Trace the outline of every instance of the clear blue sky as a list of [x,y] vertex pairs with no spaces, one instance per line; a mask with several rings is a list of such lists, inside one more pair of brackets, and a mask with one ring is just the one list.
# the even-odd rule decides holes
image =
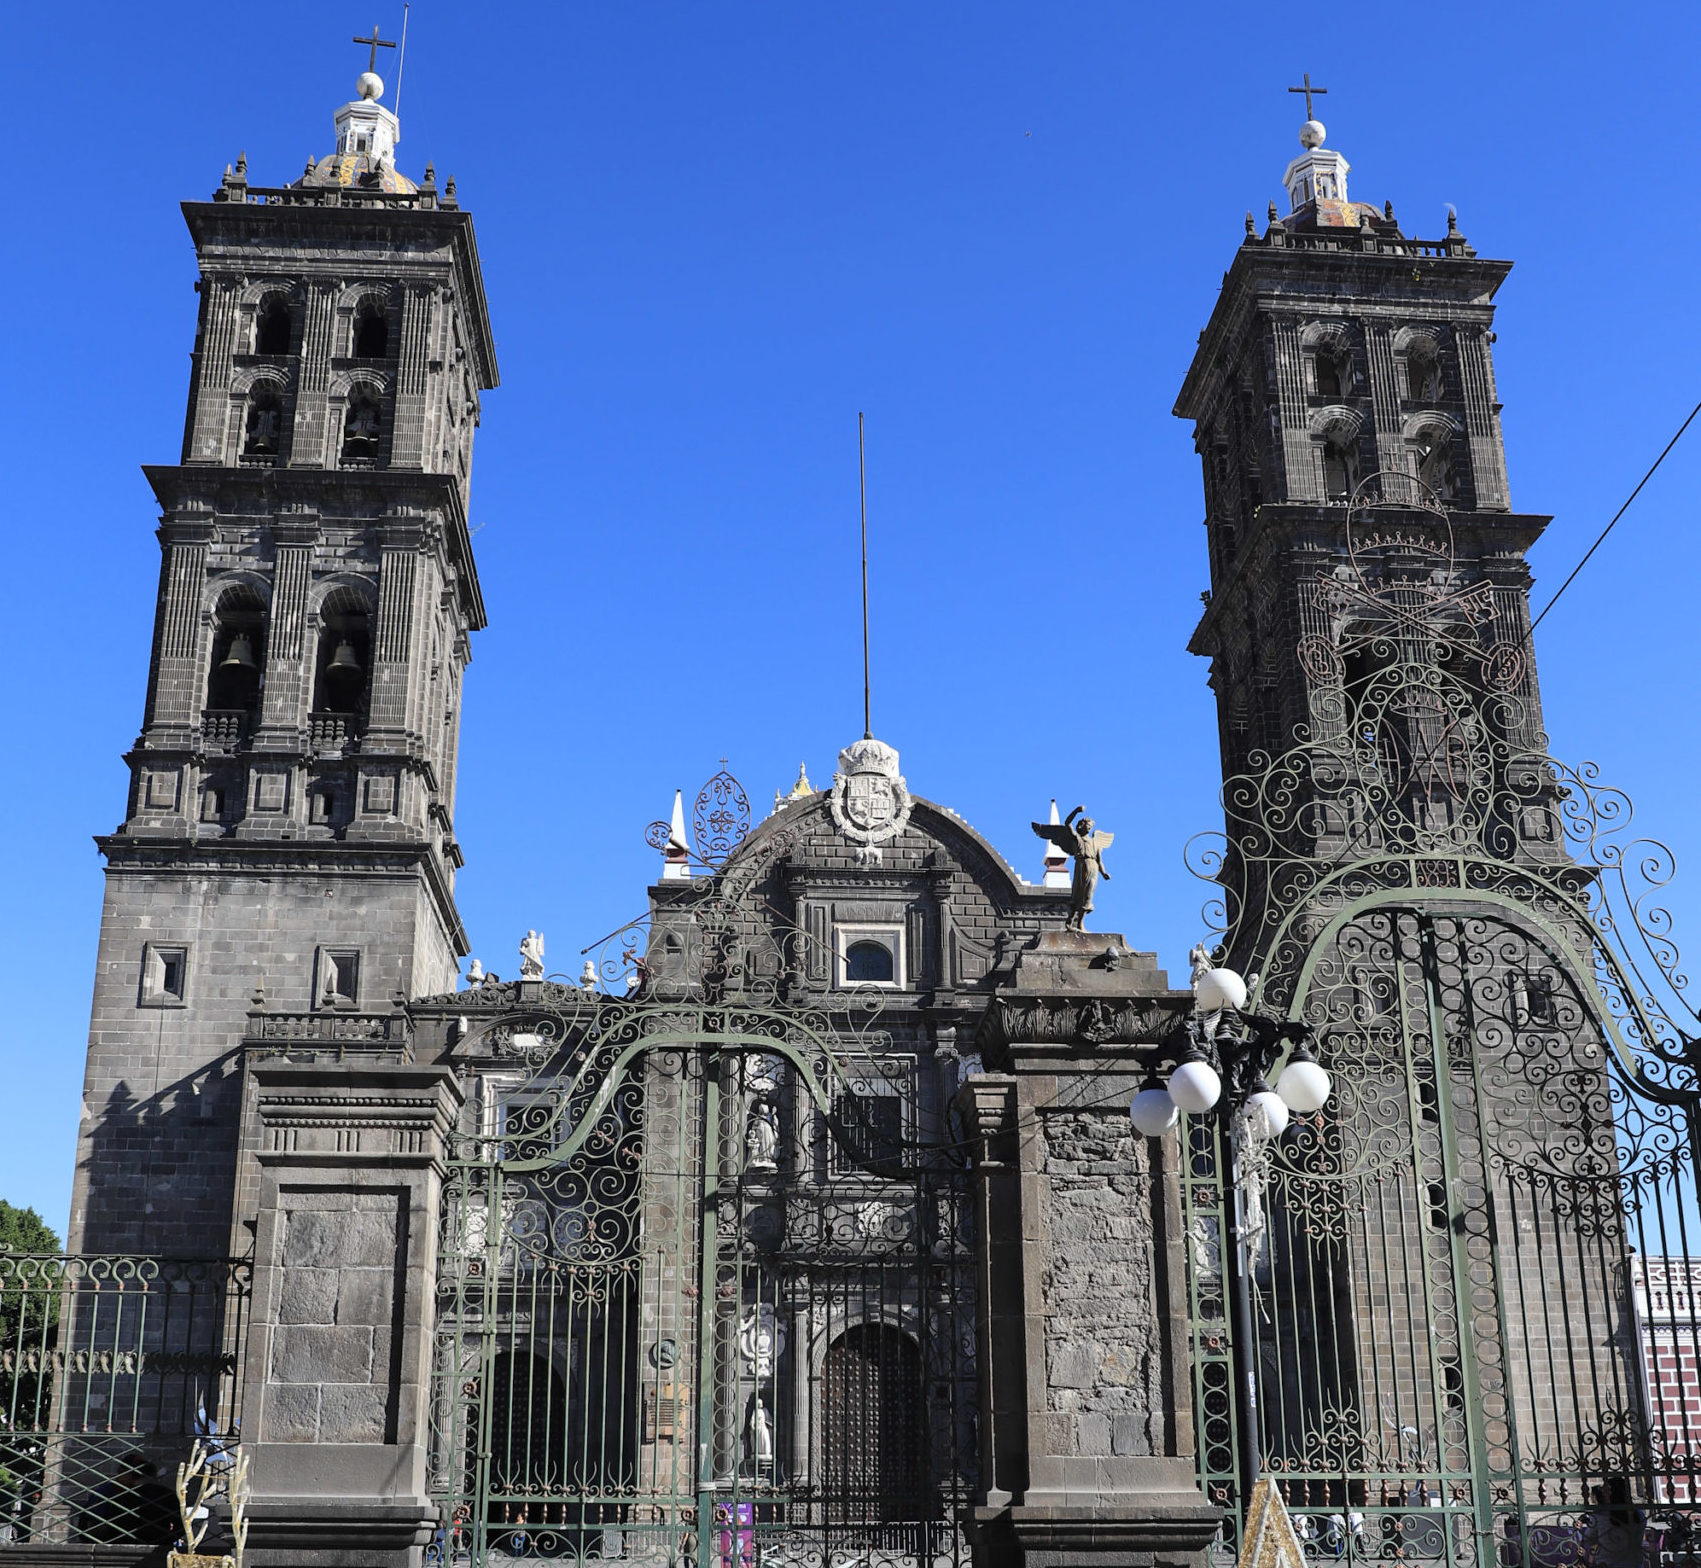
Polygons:
[[[1518,263],[1502,293],[1497,358],[1515,505],[1557,518],[1533,557],[1542,602],[1701,394],[1696,9],[1693,5],[1170,6],[857,3],[449,6],[415,4],[401,105],[403,168],[453,174],[477,225],[504,383],[487,397],[474,474],[475,542],[490,616],[468,679],[457,829],[469,859],[458,891],[477,954],[508,972],[527,926],[547,932],[551,967],[577,969],[577,949],[640,911],[656,863],[641,830],[727,759],[760,805],[805,762],[818,785],[860,725],[855,413],[868,411],[875,732],[900,748],[911,789],[957,809],[1031,876],[1040,857],[1027,823],[1052,797],[1089,806],[1117,836],[1098,920],[1181,969],[1202,894],[1181,863],[1186,837],[1217,822],[1215,729],[1203,665],[1184,652],[1206,578],[1200,485],[1188,429],[1168,412],[1249,208],[1261,216],[1296,145],[1301,72],[1330,87],[1319,106],[1360,200],[1392,199],[1408,233],[1440,234],[1449,201],[1479,251]],[[10,757],[1,774],[8,985],[0,1194],[65,1223],[102,880],[90,837],[121,818],[125,751],[139,727],[157,573],[156,515],[138,464],[177,460],[197,270],[176,203],[206,196],[242,148],[255,183],[284,183],[330,146],[332,109],[350,95],[373,10],[313,2],[289,6],[13,7],[0,95],[11,161],[3,248],[8,373],[0,381],[13,610],[1,619]],[[1695,862],[1698,425],[1537,636],[1549,726],[1560,755],[1595,758],[1636,796],[1643,824]],[[1681,934],[1701,921],[1693,874],[1675,899]],[[375,11],[393,37],[401,6]]]

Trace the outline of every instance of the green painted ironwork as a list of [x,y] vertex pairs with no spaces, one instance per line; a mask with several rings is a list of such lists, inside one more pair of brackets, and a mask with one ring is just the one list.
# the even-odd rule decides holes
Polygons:
[[[1196,1119],[1184,1128],[1201,1484],[1226,1512],[1220,1559],[1236,1551],[1243,1457],[1277,1478],[1316,1558],[1477,1566],[1701,1562],[1701,1406],[1668,1374],[1701,1351],[1701,1259],[1694,1244],[1701,1027],[1660,897],[1673,869],[1664,846],[1631,836],[1628,799],[1546,754],[1521,607],[1456,570],[1447,515],[1410,480],[1369,490],[1350,512],[1348,565],[1318,578],[1298,656],[1310,683],[1310,715],[1285,752],[1257,753],[1223,788],[1227,834],[1201,843],[1195,865],[1218,886],[1214,909],[1223,958],[1259,979],[1258,1008],[1309,1025],[1336,1088],[1329,1105],[1269,1142],[1232,1117]],[[1221,1281],[1238,1260],[1251,1282],[1256,1345],[1237,1344]],[[1235,1370],[1256,1373],[1256,1431],[1233,1402]]]
[[[490,1012],[469,992],[469,1026],[456,1049],[470,1088],[446,1177],[439,1257],[431,1490],[444,1512],[437,1558],[480,1566],[518,1558],[593,1559],[748,1568],[839,1564],[954,1565],[967,1559],[957,1520],[975,1478],[972,1270],[966,1173],[908,1056],[879,1028],[879,997],[841,994],[829,1009],[786,1005],[770,989],[724,983],[712,943],[682,996],[630,1001],[568,986],[542,985]],[[725,889],[712,884],[700,895],[712,929]]]

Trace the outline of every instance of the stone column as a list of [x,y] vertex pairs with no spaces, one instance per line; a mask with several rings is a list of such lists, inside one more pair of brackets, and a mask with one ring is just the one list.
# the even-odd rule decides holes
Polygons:
[[319,538],[319,519],[307,511],[299,511],[273,519],[275,561],[266,653],[266,678],[260,726],[254,740],[254,750],[297,750],[310,703],[316,642],[307,614],[314,554]]
[[439,1209],[447,1141],[463,1094],[451,1070],[400,1065],[267,1064],[252,1067],[244,1129],[257,1188],[254,1297],[245,1360],[243,1440],[252,1453],[252,1507],[247,1559],[256,1568],[417,1568],[438,1516],[427,1492],[432,1327]]
[[155,670],[148,697],[144,728],[149,745],[182,747],[192,744],[199,719],[206,679],[202,608],[207,579],[207,556],[214,529],[211,517],[166,516],[161,525],[162,556]]
[[976,1040],[992,1071],[969,1077],[956,1100],[976,1150],[982,1489],[969,1520],[979,1565],[989,1568],[1202,1568],[1221,1519],[1197,1486],[1186,1328],[1185,1252],[1174,1151],[1134,1135],[1126,1111],[1149,1056],[1191,1007],[1190,994],[1172,991],[1150,955],[1131,954],[1116,935],[1051,931],[1020,956],[1011,989],[995,1000]]
[[1453,329],[1465,404],[1467,436],[1471,457],[1475,507],[1480,510],[1508,510],[1510,502],[1489,344],[1492,335],[1484,327],[1461,325]]
[[1272,349],[1275,367],[1283,475],[1280,490],[1273,486],[1269,499],[1300,502],[1324,500],[1321,471],[1309,431],[1309,410],[1305,378],[1305,356],[1300,341],[1300,323],[1296,318],[1278,317],[1272,323]]

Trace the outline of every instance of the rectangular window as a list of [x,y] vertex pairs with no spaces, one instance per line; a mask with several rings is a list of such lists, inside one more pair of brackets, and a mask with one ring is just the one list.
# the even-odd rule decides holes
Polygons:
[[321,1009],[352,1008],[359,1004],[360,955],[358,950],[319,948],[316,963],[315,1006]]
[[187,947],[180,945],[150,943],[145,944],[142,964],[140,1005],[155,1007],[176,1007],[186,1005]]

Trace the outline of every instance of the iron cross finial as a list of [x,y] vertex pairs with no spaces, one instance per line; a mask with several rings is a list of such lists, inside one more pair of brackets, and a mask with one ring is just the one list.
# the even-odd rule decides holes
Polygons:
[[376,48],[381,47],[396,48],[395,42],[381,39],[379,24],[374,24],[371,37],[364,37],[357,35],[351,40],[356,43],[369,46],[370,51],[369,70],[375,72],[376,62]]
[[1326,95],[1328,89],[1320,86],[1313,86],[1310,82],[1309,73],[1305,72],[1303,80],[1304,85],[1287,88],[1290,93],[1304,93],[1306,100],[1307,120],[1315,119],[1312,102],[1313,95]]

